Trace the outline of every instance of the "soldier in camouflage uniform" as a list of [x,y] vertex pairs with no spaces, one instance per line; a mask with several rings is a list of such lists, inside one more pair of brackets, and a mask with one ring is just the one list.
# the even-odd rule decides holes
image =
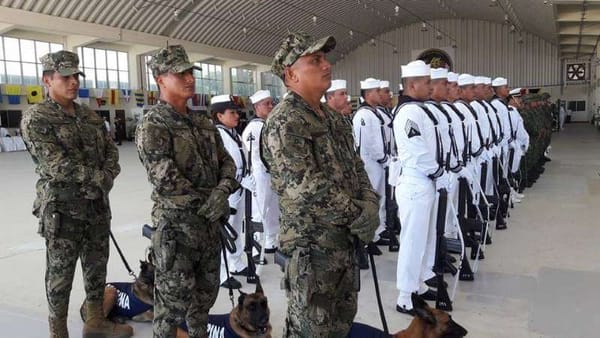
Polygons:
[[353,150],[350,129],[341,116],[319,101],[331,84],[331,66],[324,55],[335,47],[335,39],[330,36],[316,41],[305,33],[292,33],[284,40],[272,63],[272,71],[282,79],[290,92],[284,100],[276,106],[268,118],[262,133],[262,151],[272,176],[272,185],[280,199],[280,251],[291,257],[285,269],[284,284],[289,301],[283,337],[346,337],[357,309],[358,273],[354,257],[353,242],[359,240],[370,242],[378,223],[378,195],[372,190],[360,159]]
[[133,333],[132,327],[125,325],[119,325],[106,321],[102,312],[102,304],[109,250],[108,240],[111,216],[108,195],[113,185],[113,181],[120,171],[117,150],[104,125],[103,119],[87,107],[73,102],[77,97],[80,80],[79,75],[85,76],[78,68],[78,55],[67,50],[44,55],[40,60],[43,67],[43,81],[48,89],[47,99],[42,103],[34,105],[26,111],[21,122],[22,135],[40,176],[36,185],[37,195],[32,213],[40,219],[39,233],[46,239],[46,270],[45,281],[49,312],[50,337],[57,338],[68,337],[67,323],[68,305],[77,259],[81,259],[88,317],[83,329],[83,337],[130,337]]
[[235,164],[224,148],[218,132],[207,115],[190,111],[186,105],[187,100],[193,96],[195,88],[193,73],[194,65],[190,63],[183,47],[176,45],[162,49],[148,62],[160,91],[160,101],[144,117],[136,132],[136,143],[140,158],[147,171],[148,178],[153,187],[152,198],[154,205],[152,212],[153,223],[157,228],[152,240],[156,269],[155,278],[153,337],[169,338],[175,337],[177,326],[185,320],[189,329],[189,336],[193,338],[205,337],[207,333],[208,311],[215,302],[219,287],[220,247],[220,226],[229,215],[228,196],[238,188]]

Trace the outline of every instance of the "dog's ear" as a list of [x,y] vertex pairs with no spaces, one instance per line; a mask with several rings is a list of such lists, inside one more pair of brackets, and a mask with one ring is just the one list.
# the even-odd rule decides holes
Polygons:
[[431,325],[436,325],[436,319],[434,315],[428,307],[424,300],[416,293],[413,293],[411,296],[413,306],[413,310],[415,311],[417,317],[421,319],[427,323]]
[[456,323],[450,316],[449,320],[448,325],[443,337],[454,338],[461,338],[467,335],[468,331],[463,327],[460,324]]
[[256,288],[255,289],[255,293],[259,294],[264,295],[264,292],[261,284],[260,279],[257,278]]
[[243,292],[240,290],[239,292],[240,294],[238,298],[238,306],[240,311],[244,310],[243,309],[243,303],[244,305],[245,298],[247,294]]

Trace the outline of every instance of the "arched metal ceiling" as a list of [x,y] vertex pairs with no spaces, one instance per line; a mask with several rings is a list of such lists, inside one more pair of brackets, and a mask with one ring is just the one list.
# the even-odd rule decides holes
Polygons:
[[[562,1],[526,0],[78,0],[1,0],[0,5],[5,7],[152,34],[265,56],[272,56],[288,31],[304,31],[317,36],[334,35],[338,42],[334,56],[349,52],[358,46],[370,42],[386,45],[391,49],[400,47],[379,38],[382,33],[411,23],[444,18],[458,18],[486,20],[514,25],[516,31],[527,31],[555,43],[565,44],[565,56],[574,53],[580,56],[587,56],[596,47],[600,29],[581,25],[600,20],[600,11],[595,4],[600,0],[566,0]],[[438,33],[451,44],[454,38],[443,31]],[[428,34],[438,34],[435,27],[428,27]]]

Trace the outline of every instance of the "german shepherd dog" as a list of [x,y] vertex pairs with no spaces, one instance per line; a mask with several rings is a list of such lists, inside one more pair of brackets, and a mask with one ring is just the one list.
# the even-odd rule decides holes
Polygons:
[[397,333],[392,337],[397,338],[461,338],[467,335],[467,330],[455,322],[447,312],[429,307],[425,301],[415,293],[411,297],[416,316],[411,322],[408,328]]
[[238,305],[229,313],[229,323],[233,331],[241,338],[271,338],[272,327],[269,320],[270,316],[270,312],[266,296],[264,294],[261,284],[258,282],[254,293],[247,294],[240,291],[240,295],[238,298]]
[[[141,322],[151,322],[153,318],[153,311],[154,267],[150,262],[140,261],[140,272],[134,283],[112,283],[107,284],[103,306],[104,312],[109,319],[118,321],[131,320]],[[387,335],[381,330],[364,324],[354,323],[348,337],[356,338],[461,338],[467,335],[467,331],[453,320],[447,312],[429,307],[425,301],[414,293],[412,297],[413,306],[416,315],[407,328],[391,335]],[[272,338],[272,327],[270,323],[270,312],[267,299],[260,283],[257,283],[255,292],[248,294],[240,291],[237,306],[228,314],[227,320],[232,331],[240,338]],[[130,288],[129,296],[131,305],[135,301],[140,301],[148,306],[138,313],[130,313],[126,315],[119,315],[119,302],[118,290],[109,285],[114,284],[127,284]],[[177,338],[188,338],[186,330],[178,328],[177,333]],[[222,317],[227,315],[209,315],[209,331],[211,324],[211,318]],[[85,322],[85,301],[81,308],[81,315]]]

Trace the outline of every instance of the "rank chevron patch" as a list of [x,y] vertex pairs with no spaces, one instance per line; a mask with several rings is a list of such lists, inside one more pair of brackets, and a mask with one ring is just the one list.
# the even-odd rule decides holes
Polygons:
[[418,125],[414,122],[412,120],[408,119],[405,126],[405,131],[409,139],[415,136],[420,136],[421,134]]

